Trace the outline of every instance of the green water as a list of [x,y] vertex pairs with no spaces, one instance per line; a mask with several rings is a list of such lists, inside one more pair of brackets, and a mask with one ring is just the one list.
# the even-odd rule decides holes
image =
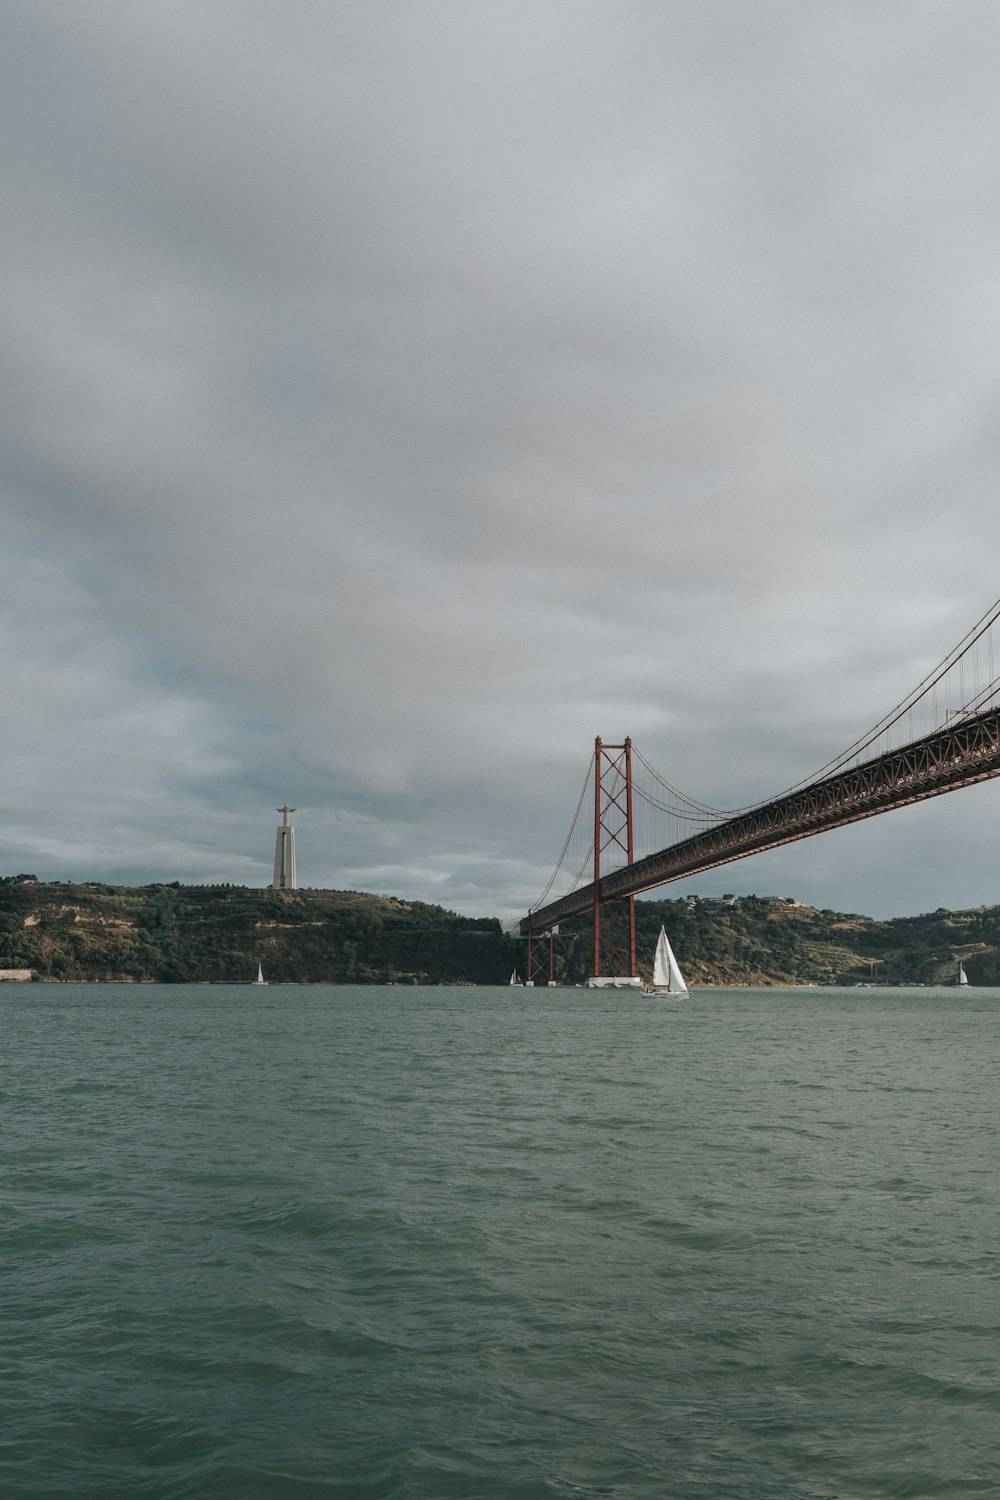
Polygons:
[[0,1358],[0,1495],[284,1500],[288,1497],[646,1497],[853,1499],[1000,1495],[1000,1193],[997,1176],[1000,991],[696,991],[687,1003],[652,1002],[627,991],[39,986],[2,988],[2,1334]]

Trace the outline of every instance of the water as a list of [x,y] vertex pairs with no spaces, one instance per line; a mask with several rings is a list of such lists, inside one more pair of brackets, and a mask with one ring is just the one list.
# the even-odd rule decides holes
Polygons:
[[271,1500],[324,1496],[542,1500],[547,1497],[847,1500],[1000,1494],[998,1080],[1000,991],[697,991],[686,1004],[655,1003],[621,991],[33,986],[0,990],[4,1030],[0,1490],[3,1496]]

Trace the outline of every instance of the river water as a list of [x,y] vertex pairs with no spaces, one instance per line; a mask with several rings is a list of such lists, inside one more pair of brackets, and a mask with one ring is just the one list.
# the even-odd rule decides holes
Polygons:
[[606,1497],[622,1500],[849,1500],[1000,1495],[1000,1192],[997,1175],[1000,990],[701,990],[683,1004],[580,990],[11,985],[3,987],[0,1495],[22,1497],[286,1500],[322,1496],[481,1500]]

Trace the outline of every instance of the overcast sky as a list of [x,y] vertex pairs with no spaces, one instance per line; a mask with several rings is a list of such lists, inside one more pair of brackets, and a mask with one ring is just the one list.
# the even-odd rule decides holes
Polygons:
[[[300,883],[390,892],[474,913],[517,915],[537,898],[560,851],[595,735],[633,740],[669,781],[715,806],[763,800],[826,763],[900,698],[998,596],[1000,422],[1000,9],[993,0],[344,0],[0,0],[3,586],[0,871],[58,879],[269,883],[277,804],[295,805]],[[1000,786],[995,782],[745,861],[663,892],[771,892],[877,916],[1000,901]]]

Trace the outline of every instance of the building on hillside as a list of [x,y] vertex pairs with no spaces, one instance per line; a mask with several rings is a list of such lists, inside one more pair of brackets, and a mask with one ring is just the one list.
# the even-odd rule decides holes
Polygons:
[[685,898],[690,905],[714,905],[737,906],[742,901],[753,900],[765,905],[801,907],[803,903],[792,897],[764,896],[752,896],[739,897],[733,893],[726,893],[721,896],[707,896],[689,895]]

